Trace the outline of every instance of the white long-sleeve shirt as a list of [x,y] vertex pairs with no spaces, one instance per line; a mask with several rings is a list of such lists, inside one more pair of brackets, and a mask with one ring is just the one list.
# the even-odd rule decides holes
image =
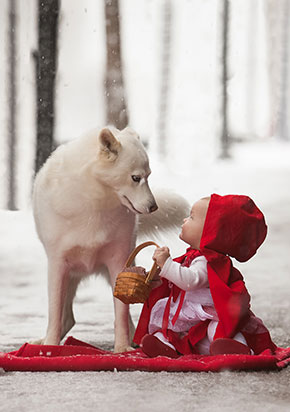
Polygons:
[[187,291],[200,289],[201,288],[208,287],[207,261],[204,256],[199,256],[194,259],[189,267],[182,266],[180,263],[173,261],[171,257],[167,259],[160,273],[160,276],[165,278],[173,283],[183,290]]

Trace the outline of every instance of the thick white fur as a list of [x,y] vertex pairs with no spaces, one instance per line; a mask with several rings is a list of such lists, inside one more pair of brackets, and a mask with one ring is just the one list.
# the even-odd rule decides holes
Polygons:
[[[40,342],[57,345],[75,323],[73,313],[72,305],[78,284],[86,276],[100,272],[105,268],[109,273],[110,283],[114,287],[116,275],[121,271],[130,252],[135,246],[138,217],[144,216],[145,220],[140,219],[139,226],[142,231],[162,229],[175,225],[179,225],[188,212],[188,206],[184,199],[172,194],[163,194],[163,200],[156,200],[160,204],[157,213],[155,199],[148,185],[150,170],[147,154],[136,132],[129,128],[120,131],[112,128],[105,128],[100,131],[95,130],[58,148],[50,157],[38,173],[35,180],[33,200],[35,221],[39,237],[44,246],[48,260],[48,285],[49,317],[46,337]],[[128,306],[114,298],[115,316],[115,352],[121,352],[130,349],[133,327]]]

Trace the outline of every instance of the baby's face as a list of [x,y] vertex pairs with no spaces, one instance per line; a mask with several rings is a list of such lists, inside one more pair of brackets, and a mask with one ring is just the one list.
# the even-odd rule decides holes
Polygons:
[[189,244],[193,249],[199,249],[204,225],[209,203],[209,198],[201,199],[195,203],[192,207],[191,212],[189,217],[185,219],[181,229],[180,239]]

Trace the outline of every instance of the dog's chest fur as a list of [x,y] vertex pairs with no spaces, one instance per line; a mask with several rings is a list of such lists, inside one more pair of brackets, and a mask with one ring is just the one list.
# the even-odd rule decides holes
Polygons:
[[64,260],[66,264],[69,268],[69,270],[80,275],[83,274],[88,274],[92,273],[97,270],[100,265],[101,265],[99,253],[99,247],[94,247],[88,248],[77,245],[68,250],[64,252]]
[[77,219],[68,224],[74,230],[68,230],[62,243],[62,257],[69,270],[80,275],[84,275],[94,273],[102,266],[107,264],[107,260],[111,260],[114,255],[118,250],[122,250],[123,246],[131,243],[132,234],[135,228],[135,216],[121,205],[120,208],[106,212],[102,210],[102,214],[78,216]]

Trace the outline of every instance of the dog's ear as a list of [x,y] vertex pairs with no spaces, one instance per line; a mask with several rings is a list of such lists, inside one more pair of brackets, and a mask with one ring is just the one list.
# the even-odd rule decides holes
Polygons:
[[120,143],[115,137],[111,131],[107,128],[104,128],[100,131],[99,138],[101,150],[101,155],[103,155],[106,159],[111,160],[115,160],[119,153],[121,148],[121,144]]
[[123,132],[127,132],[125,133],[130,134],[136,138],[136,139],[141,140],[139,135],[136,133],[137,132],[130,127],[128,126],[126,127],[121,131]]

